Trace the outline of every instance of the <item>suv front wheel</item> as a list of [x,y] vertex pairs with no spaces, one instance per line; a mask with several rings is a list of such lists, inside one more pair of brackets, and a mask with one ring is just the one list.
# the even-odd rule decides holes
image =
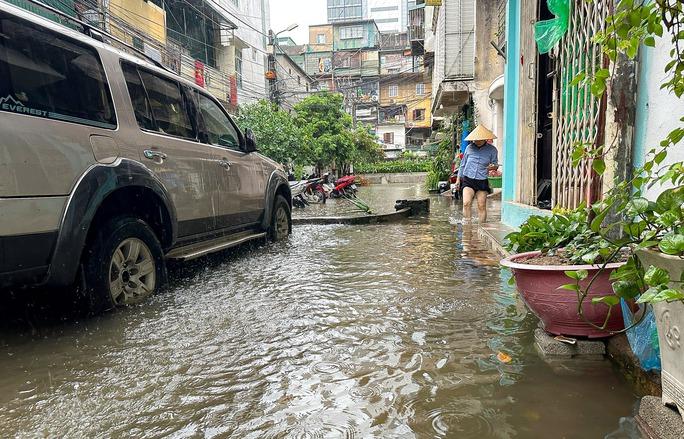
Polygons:
[[292,227],[291,224],[291,210],[288,203],[284,197],[280,195],[277,195],[275,200],[273,208],[271,222],[269,230],[269,238],[273,241],[281,241],[287,238],[291,232]]
[[90,312],[97,314],[113,308],[132,305],[142,302],[164,283],[166,273],[162,248],[155,234],[145,222],[137,218],[125,216],[113,219],[98,227],[84,257],[83,264],[85,287],[85,296]]

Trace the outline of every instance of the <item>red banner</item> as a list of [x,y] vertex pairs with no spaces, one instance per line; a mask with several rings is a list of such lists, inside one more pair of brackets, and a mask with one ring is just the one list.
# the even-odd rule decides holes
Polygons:
[[197,60],[195,60],[195,83],[201,87],[205,87],[205,75],[204,77],[205,66],[201,61]]

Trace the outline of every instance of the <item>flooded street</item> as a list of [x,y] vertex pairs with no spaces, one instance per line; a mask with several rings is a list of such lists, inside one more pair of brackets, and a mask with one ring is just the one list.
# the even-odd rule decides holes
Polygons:
[[[35,317],[50,310],[50,306],[25,311],[16,297],[3,312],[0,342],[0,437],[76,437],[397,438],[602,438],[619,429],[620,417],[631,417],[636,399],[633,388],[608,361],[548,365],[536,354],[532,338],[538,320],[527,312],[512,287],[507,285],[508,275],[478,241],[476,229],[458,225],[459,207],[449,199],[433,196],[431,216],[398,224],[367,226],[297,226],[289,242],[239,251],[172,268],[169,288],[140,306],[96,318],[59,321]],[[395,185],[362,189],[360,196],[378,211],[392,211],[395,199],[426,196],[419,186]],[[345,210],[342,206],[312,206],[306,215]]]

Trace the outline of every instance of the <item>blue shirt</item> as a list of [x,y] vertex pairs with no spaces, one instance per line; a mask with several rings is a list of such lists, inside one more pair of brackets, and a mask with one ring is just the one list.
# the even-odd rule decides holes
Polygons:
[[466,149],[459,168],[459,177],[467,177],[471,179],[483,180],[488,178],[488,165],[493,164],[498,164],[498,152],[495,146],[488,143],[479,148],[471,142]]

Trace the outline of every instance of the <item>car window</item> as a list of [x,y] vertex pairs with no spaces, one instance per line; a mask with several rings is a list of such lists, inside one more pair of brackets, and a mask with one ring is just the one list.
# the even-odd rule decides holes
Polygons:
[[141,128],[149,130],[156,130],[148,98],[136,67],[130,64],[124,63],[122,67],[127,86],[131,100],[137,122]]
[[0,13],[0,110],[16,113],[89,125],[110,129],[116,128],[116,116],[104,69],[96,50],[88,46],[4,13]]
[[198,101],[200,112],[203,118],[209,144],[235,149],[239,149],[240,145],[238,133],[225,113],[213,100],[203,94],[199,93]]
[[154,120],[156,123],[156,128],[159,132],[170,135],[190,139],[196,139],[196,133],[185,102],[179,83],[159,76],[142,69],[138,69],[145,89]]

